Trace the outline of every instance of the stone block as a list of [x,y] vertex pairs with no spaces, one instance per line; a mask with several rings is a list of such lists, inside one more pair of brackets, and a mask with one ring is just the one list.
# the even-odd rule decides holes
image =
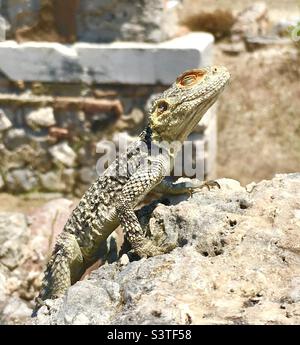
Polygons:
[[12,127],[12,124],[8,117],[7,117],[5,113],[1,108],[0,110],[0,132],[1,132],[8,129]]
[[48,127],[52,126],[56,123],[53,111],[53,108],[49,107],[44,107],[46,108],[42,108],[29,112],[26,116],[26,121],[29,126],[34,129],[38,127]]
[[212,35],[207,33],[191,33],[184,36],[168,41],[156,44],[131,42],[115,42],[107,44],[77,43],[68,46],[56,43],[44,42],[30,42],[19,44],[14,41],[0,42],[0,71],[11,80],[50,82],[81,82],[101,84],[117,84],[152,85],[157,84],[168,85],[172,83],[178,75],[185,70],[211,64],[212,45],[214,40]]
[[26,133],[24,129],[20,128],[11,128],[7,133],[4,139],[4,143],[6,147],[10,150],[14,150],[19,147],[23,145],[27,144],[31,141],[30,140]]
[[76,158],[76,154],[73,150],[68,144],[67,142],[63,142],[56,145],[52,146],[49,150],[50,153],[56,161],[68,167],[70,167],[74,166]]
[[38,184],[37,178],[36,177],[33,171],[29,169],[18,169],[10,171],[7,175],[5,179],[6,181],[6,185],[9,190],[15,193],[29,192],[36,188]]

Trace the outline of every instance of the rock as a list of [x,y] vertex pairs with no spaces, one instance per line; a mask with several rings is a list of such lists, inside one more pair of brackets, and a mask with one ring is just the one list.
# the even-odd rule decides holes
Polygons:
[[96,168],[84,167],[79,170],[79,177],[82,182],[88,184],[92,183],[97,177]]
[[63,175],[61,173],[53,171],[50,171],[44,174],[40,174],[40,179],[42,187],[46,190],[52,192],[58,192],[63,191],[66,189],[66,185],[63,183],[61,175]]
[[[2,0],[0,3],[0,11],[5,17],[9,24],[10,28],[9,37],[14,37],[17,30],[22,27],[28,25],[28,26],[36,24],[39,8],[40,10],[40,2],[33,0]],[[27,15],[21,15],[25,13]]]
[[4,131],[12,127],[12,124],[8,117],[7,117],[2,109],[0,109],[0,132]]
[[8,131],[5,136],[3,141],[6,147],[10,150],[14,150],[19,147],[23,145],[28,144],[30,141],[29,137],[26,134],[25,130],[21,128],[13,128],[9,130]]
[[[169,10],[165,8],[164,0],[154,0],[144,1],[138,0],[133,4],[130,0],[120,1],[114,0],[109,3],[104,0],[100,0],[92,2],[81,2],[79,8],[80,16],[77,16],[77,31],[79,40],[87,42],[106,42],[119,41],[158,42],[162,41],[170,37],[170,34],[174,35],[174,31],[171,33],[162,24]],[[174,25],[169,17],[168,25],[173,27]]]
[[148,230],[153,241],[159,244],[165,243],[174,244],[178,247],[167,254],[131,262],[124,266],[117,263],[102,266],[91,274],[88,280],[79,281],[68,290],[65,296],[50,303],[50,311],[43,307],[33,321],[36,324],[165,324],[300,324],[299,284],[300,222],[299,199],[300,173],[296,174],[277,175],[273,180],[259,182],[249,193],[235,181],[220,181],[226,188],[214,189],[209,192],[204,190],[180,202],[180,198],[170,198],[171,206],[161,205],[143,208],[138,214],[144,227],[150,217]]
[[93,143],[88,143],[78,149],[77,155],[78,155],[77,159],[79,164],[82,165],[91,166],[96,164],[95,149],[95,148],[93,145]]
[[51,127],[49,130],[49,134],[50,138],[54,140],[55,141],[61,139],[65,139],[70,137],[70,134],[68,129],[57,127]]
[[23,214],[19,213],[9,213],[1,212],[0,215],[0,263],[9,269],[13,269],[19,266],[24,256],[24,251],[26,247],[29,237],[29,232],[27,224],[27,219]]
[[[77,135],[79,136],[86,132],[85,123],[85,114],[83,111],[72,109],[72,104],[70,104],[66,101],[64,106],[62,106],[62,109],[56,109],[56,116],[59,127],[55,134],[57,138],[70,137],[73,135]],[[50,133],[54,133],[52,128]],[[67,130],[68,131],[63,133],[63,130]],[[78,105],[73,105],[74,108]],[[69,107],[72,110],[68,110]]]
[[76,171],[75,170],[71,168],[66,168],[68,169],[64,169],[62,173],[62,180],[65,185],[65,192],[69,192],[72,193],[76,182],[75,179],[76,175]]
[[232,39],[233,41],[237,41],[248,36],[248,35],[253,36],[264,34],[266,34],[266,30],[268,25],[268,9],[266,3],[262,2],[257,2],[247,7],[237,15],[236,21],[231,29]]
[[29,214],[28,218],[30,222],[30,229],[32,237],[31,245],[33,249],[31,250],[38,252],[39,256],[45,258],[46,256],[53,247],[57,236],[62,230],[76,204],[72,201],[64,198],[59,198],[48,202],[44,205],[38,208],[33,212]]
[[1,174],[0,175],[0,191],[5,185],[5,183]]
[[49,107],[44,107],[46,108],[41,108],[37,110],[32,111],[26,115],[26,121],[29,126],[34,129],[38,127],[49,127],[55,125],[56,123],[53,111],[53,108]]
[[38,181],[36,177],[34,172],[32,170],[23,168],[25,169],[18,169],[12,170],[7,173],[5,178],[6,182],[6,186],[9,191],[16,193],[29,192],[33,190],[38,187]]
[[1,318],[2,318],[4,324],[22,324],[28,320],[28,319],[31,315],[32,311],[23,300],[17,297],[10,297],[6,302],[2,312]]
[[[212,64],[212,48],[214,39],[211,34],[199,32],[201,33],[192,33],[164,42],[155,44],[131,42],[116,42],[104,44],[95,44],[81,42],[69,45],[49,42],[28,42],[19,44],[14,41],[0,42],[1,71],[9,80],[29,82],[56,83],[62,82],[67,83],[104,84],[159,85],[170,85],[183,70]],[[99,31],[99,20],[97,18],[97,35]],[[107,61],[111,62],[108,69]]]
[[50,154],[54,157],[54,159],[66,166],[71,167],[75,165],[76,158],[76,154],[73,150],[68,144],[67,142],[62,142],[62,143],[52,146],[49,150]]
[[0,145],[0,155],[1,157],[0,166],[2,169],[3,173],[11,169],[21,168],[26,165],[35,170],[43,171],[51,169],[51,163],[50,156],[47,151],[38,144],[34,145],[30,145],[28,144],[19,146],[15,150],[11,151],[7,150],[4,145]]
[[71,192],[75,183],[75,173],[74,169],[70,168],[66,168],[68,169],[64,169],[61,171],[50,171],[39,175],[41,183],[41,186],[46,190],[50,192]]
[[256,49],[262,48],[279,45],[290,45],[291,41],[290,38],[281,38],[277,36],[257,36],[255,37],[251,36],[247,36],[245,40],[246,47],[248,51],[253,51]]
[[7,297],[6,284],[7,279],[8,275],[7,268],[1,264],[1,261],[0,264],[0,309]]
[[246,51],[244,42],[239,41],[241,42],[231,43],[224,43],[219,45],[221,50],[225,53],[229,55],[238,55]]

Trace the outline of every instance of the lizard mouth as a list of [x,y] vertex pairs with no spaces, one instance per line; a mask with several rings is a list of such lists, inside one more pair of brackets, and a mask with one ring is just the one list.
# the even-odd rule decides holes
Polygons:
[[214,104],[218,97],[218,93],[210,98],[209,99],[202,107],[197,108],[192,116],[191,115],[190,121],[184,123],[182,129],[181,128],[181,133],[183,134],[182,138],[185,138],[186,135],[192,132],[195,127],[199,122],[210,107]]

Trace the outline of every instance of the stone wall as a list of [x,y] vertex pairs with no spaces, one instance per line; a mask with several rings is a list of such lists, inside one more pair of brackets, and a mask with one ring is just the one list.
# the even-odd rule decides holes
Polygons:
[[[68,85],[63,92],[58,89],[62,86],[52,86],[51,96],[43,95],[26,95],[27,87],[21,95],[0,95],[0,163],[0,189],[15,193],[37,191],[62,192],[80,195],[96,177],[96,162],[101,155],[96,153],[96,147],[103,139],[117,141],[118,135],[125,135],[129,140],[140,132],[146,121],[143,107],[150,95],[162,90],[162,87],[107,87],[100,89],[96,87],[84,90],[90,95],[84,98],[80,97],[80,85]],[[35,91],[46,86],[41,84],[33,84],[30,92]],[[53,98],[53,94],[61,95]],[[73,96],[69,95],[73,92]]]
[[[0,43],[0,190],[15,193],[42,191],[67,193],[81,196],[96,176],[96,164],[101,155],[96,152],[96,147],[103,147],[103,140],[112,140],[117,144],[119,135],[130,140],[138,135],[147,122],[145,106],[151,96],[164,90],[185,70],[211,64],[213,36],[203,33],[196,33],[165,41],[169,36],[165,28],[172,29],[172,22],[164,19],[167,9],[163,0],[137,1],[133,5],[129,0],[115,1],[96,0],[91,2],[72,0],[61,1],[55,0],[1,0],[0,5],[1,14],[10,26],[7,38],[13,38]],[[202,161],[206,175],[213,175],[216,146],[216,120],[215,111],[211,111],[213,115],[209,121],[198,127],[191,137],[192,141],[205,147],[206,154]],[[86,43],[113,41],[109,43]],[[71,42],[77,41],[73,44],[61,44]]]
[[0,13],[7,21],[9,25],[7,37],[21,41],[39,41],[70,42],[79,41],[101,43],[99,42],[126,41],[151,42],[161,42],[176,36],[176,29],[177,19],[176,10],[167,8],[165,0],[134,0],[134,7],[131,0],[95,0],[91,1],[75,0],[0,0]]
[[[137,135],[147,122],[145,106],[151,95],[161,92],[173,82],[179,73],[189,68],[194,68],[210,63],[213,39],[211,35],[202,33],[189,35],[159,44],[132,43],[90,44],[76,44],[69,46],[56,43],[36,42],[18,44],[14,41],[7,41],[0,43],[0,152],[0,189],[15,193],[37,191],[44,191],[70,193],[80,196],[96,176],[96,163],[100,155],[96,153],[97,143],[107,139],[117,142],[120,135],[131,138]],[[213,116],[190,137],[192,141],[205,147],[206,156],[202,159],[206,175],[213,175],[216,146],[216,113],[212,111]]]

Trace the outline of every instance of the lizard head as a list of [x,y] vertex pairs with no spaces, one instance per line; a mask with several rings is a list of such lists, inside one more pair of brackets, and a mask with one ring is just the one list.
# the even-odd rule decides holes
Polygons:
[[224,67],[220,66],[213,66],[200,69],[195,69],[187,71],[179,76],[170,88],[165,91],[154,100],[149,110],[150,114],[149,124],[153,134],[153,140],[160,141],[164,140],[169,141],[184,141],[206,112],[215,102],[227,83],[230,77],[228,70]]

